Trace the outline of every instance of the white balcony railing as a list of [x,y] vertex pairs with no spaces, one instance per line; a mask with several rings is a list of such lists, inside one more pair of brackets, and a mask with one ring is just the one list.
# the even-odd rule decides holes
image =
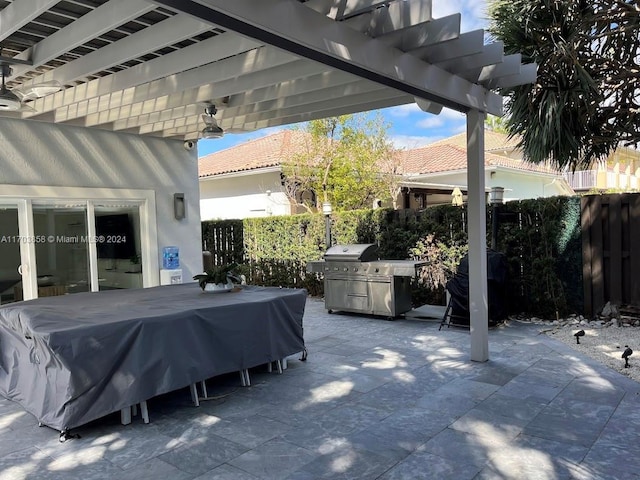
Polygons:
[[[632,174],[620,173],[613,171],[609,171],[605,172],[596,170],[587,170],[585,171],[577,171],[572,173],[568,172],[563,174],[563,177],[572,188],[577,191],[582,191],[594,188],[606,189],[637,190],[640,186],[640,179],[636,176]],[[600,183],[598,183],[598,173],[607,173],[601,176]]]
[[563,175],[568,184],[575,190],[581,190],[588,189],[596,187],[597,183],[597,170],[587,170],[585,171],[576,171],[572,173],[568,172],[564,173]]

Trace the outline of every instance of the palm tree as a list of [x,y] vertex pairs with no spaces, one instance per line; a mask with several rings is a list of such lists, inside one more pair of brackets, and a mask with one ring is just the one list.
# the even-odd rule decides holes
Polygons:
[[606,156],[619,145],[631,146],[640,143],[640,107],[638,93],[640,86],[640,11],[635,0],[490,0],[488,9],[491,22],[490,33],[496,39],[504,42],[506,53],[523,53],[523,62],[530,61],[538,63],[538,78],[535,84],[505,89],[501,93],[507,97],[507,128],[510,134],[521,138],[520,146],[526,159],[535,163],[549,161],[561,169],[588,169],[596,161]]

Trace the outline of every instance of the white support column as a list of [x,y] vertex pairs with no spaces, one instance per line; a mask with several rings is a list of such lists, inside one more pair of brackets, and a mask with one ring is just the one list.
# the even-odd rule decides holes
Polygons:
[[484,127],[485,113],[472,109],[467,114],[468,210],[469,280],[469,301],[471,344],[470,357],[472,361],[484,362],[489,359],[488,342],[488,305],[487,282],[486,229],[486,210],[484,162]]

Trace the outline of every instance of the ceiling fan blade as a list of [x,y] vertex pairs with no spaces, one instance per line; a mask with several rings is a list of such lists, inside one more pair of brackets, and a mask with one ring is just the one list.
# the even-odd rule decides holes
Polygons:
[[254,130],[236,127],[234,128],[226,128],[224,129],[225,131],[226,132],[234,134],[240,134],[247,133],[252,131]]
[[55,80],[44,82],[28,85],[27,85],[13,89],[12,91],[22,98],[23,101],[36,99],[58,92],[63,88],[61,83]]
[[15,111],[21,112],[25,112],[32,113],[36,112],[36,110],[30,106],[25,104],[21,104],[20,108],[17,110]]

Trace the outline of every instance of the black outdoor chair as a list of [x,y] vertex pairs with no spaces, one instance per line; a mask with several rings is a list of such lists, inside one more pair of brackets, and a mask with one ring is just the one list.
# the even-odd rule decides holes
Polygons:
[[[487,249],[487,277],[488,299],[488,318],[489,326],[493,326],[502,321],[506,316],[506,302],[505,295],[508,273],[508,265],[506,256],[502,253]],[[446,288],[450,295],[450,298],[440,325],[440,330],[444,325],[453,326],[469,327],[470,323],[469,300],[469,263],[467,254],[462,259],[453,278],[447,282]]]

